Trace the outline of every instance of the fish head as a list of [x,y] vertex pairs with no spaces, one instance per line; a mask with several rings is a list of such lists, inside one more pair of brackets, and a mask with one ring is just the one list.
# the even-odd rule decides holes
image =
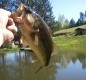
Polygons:
[[[20,3],[20,4],[15,12],[12,12],[10,17],[13,18],[14,22],[19,23],[19,20],[21,22],[20,20],[21,18],[24,22],[27,18],[28,22],[33,21],[31,20],[33,17],[33,13],[32,15],[33,11],[31,9],[22,3]],[[23,20],[23,19],[24,19],[25,20]]]

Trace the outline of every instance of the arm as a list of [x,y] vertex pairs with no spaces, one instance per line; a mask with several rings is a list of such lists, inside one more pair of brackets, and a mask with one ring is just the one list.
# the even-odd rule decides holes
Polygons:
[[3,34],[1,30],[0,32],[0,46],[3,44],[4,40]]

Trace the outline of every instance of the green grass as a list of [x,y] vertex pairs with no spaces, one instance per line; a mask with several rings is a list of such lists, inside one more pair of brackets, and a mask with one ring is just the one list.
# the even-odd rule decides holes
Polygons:
[[[81,25],[83,26],[73,27],[75,28],[64,29],[56,32],[53,34],[66,33],[68,34],[65,36],[58,36],[53,38],[54,41],[57,45],[61,51],[75,51],[82,52],[86,52],[86,35],[78,36],[74,36],[75,34],[75,29],[79,28],[83,28],[86,29],[86,25]],[[71,35],[70,36],[70,34],[71,34]]]
[[3,53],[4,51],[4,53],[12,51],[18,51],[20,49],[18,48],[1,48],[0,51],[0,53]]
[[69,50],[73,51],[71,50],[75,51],[73,50],[77,51],[81,52],[79,51],[83,52],[81,51],[86,52],[86,35],[82,35],[84,36],[70,36],[64,37],[66,36],[61,36],[53,38],[54,42],[56,43],[59,48],[59,49],[64,51],[65,49],[65,51],[67,50],[71,51]]
[[74,30],[78,28],[82,28],[86,29],[86,25],[82,25],[82,26],[75,27],[73,28],[65,29],[58,31],[57,31],[53,34],[64,33],[66,32],[67,33],[74,33],[76,31]]

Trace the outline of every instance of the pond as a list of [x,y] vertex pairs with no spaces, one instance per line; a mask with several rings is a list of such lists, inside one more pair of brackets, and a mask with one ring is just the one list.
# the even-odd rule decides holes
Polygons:
[[52,56],[51,59],[50,64],[53,66],[41,69],[38,73],[35,73],[35,72],[39,67],[39,63],[36,57],[32,51],[14,51],[16,52],[12,52],[0,53],[0,80],[86,80],[86,54],[84,53],[79,53],[73,52],[67,51],[69,52],[64,52],[60,53],[60,52]]

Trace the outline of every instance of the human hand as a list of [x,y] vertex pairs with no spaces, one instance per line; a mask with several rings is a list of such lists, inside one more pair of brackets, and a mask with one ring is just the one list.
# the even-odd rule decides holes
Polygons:
[[14,35],[17,31],[17,29],[14,22],[12,18],[9,17],[11,14],[12,13],[3,9],[0,9],[0,47],[4,42],[9,41],[11,41],[14,37]]

